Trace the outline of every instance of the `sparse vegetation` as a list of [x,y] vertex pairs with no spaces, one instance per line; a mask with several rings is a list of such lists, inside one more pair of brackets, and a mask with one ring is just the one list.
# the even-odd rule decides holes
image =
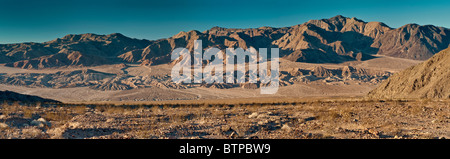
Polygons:
[[200,101],[182,104],[168,103],[145,105],[77,104],[42,104],[38,106],[32,104],[10,103],[1,103],[0,116],[0,138],[303,138],[307,139],[326,138],[437,138],[448,137],[450,117],[449,101],[421,100],[414,101],[398,100],[390,100],[386,101],[362,99],[336,99],[305,100],[285,100],[279,103],[275,101],[265,103],[243,102],[239,104],[227,103],[210,103]]

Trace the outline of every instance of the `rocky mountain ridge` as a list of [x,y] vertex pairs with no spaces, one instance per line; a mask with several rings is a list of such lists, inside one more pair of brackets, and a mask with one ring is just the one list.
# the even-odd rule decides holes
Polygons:
[[276,28],[270,27],[265,27],[245,29],[235,29],[215,27],[202,32],[194,30],[186,32],[181,32],[169,38],[156,40],[142,40],[130,38],[118,33],[106,35],[89,34],[69,35],[48,42],[36,43],[0,44],[0,62],[7,66],[28,69],[39,69],[57,67],[78,67],[120,63],[140,63],[144,65],[153,65],[169,63],[171,51],[176,48],[183,47],[193,50],[194,40],[202,39],[203,48],[216,47],[220,49],[240,47],[246,49],[251,47],[258,48],[271,48],[278,47],[281,51],[280,56],[290,61],[314,63],[339,63],[348,61],[372,59],[375,54],[412,59],[426,60],[438,52],[448,47],[450,42],[450,29],[428,25],[422,26],[415,24],[410,24],[394,29],[381,22],[366,22],[356,18],[347,18],[339,15],[328,19],[312,20],[305,23],[289,27]]

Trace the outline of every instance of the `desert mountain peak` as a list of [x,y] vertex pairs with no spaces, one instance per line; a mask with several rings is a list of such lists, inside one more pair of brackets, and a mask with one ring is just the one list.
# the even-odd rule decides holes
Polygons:
[[[270,27],[264,27],[243,29],[219,27],[217,26],[202,32],[195,30],[185,32],[183,31],[169,38],[150,41],[130,38],[118,33],[106,35],[100,35],[92,33],[80,34],[71,34],[45,43],[25,43],[0,45],[0,63],[4,63],[8,66],[24,68],[41,68],[67,66],[86,66],[127,62],[153,64],[170,63],[169,53],[177,47],[185,47],[192,50],[194,40],[203,40],[203,48],[214,46],[220,49],[240,47],[246,49],[250,47],[259,48],[265,48],[276,47],[280,48],[282,58],[292,61],[318,63],[338,63],[355,60],[366,60],[372,58],[376,54],[412,59],[425,60],[449,46],[450,38],[450,29],[428,25],[408,24],[395,29],[391,28],[380,22],[368,22],[355,18],[351,18],[338,15],[327,19],[311,20],[302,24],[289,27],[276,28]],[[69,58],[68,56],[75,53],[81,57],[86,57],[85,61],[78,58]],[[88,58],[95,58],[95,61],[101,61],[106,63],[89,62]],[[59,61],[57,65],[52,63],[50,59]]]

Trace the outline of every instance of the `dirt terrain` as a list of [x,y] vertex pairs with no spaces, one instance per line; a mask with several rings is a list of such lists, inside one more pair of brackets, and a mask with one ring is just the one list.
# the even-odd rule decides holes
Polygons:
[[7,90],[19,93],[38,96],[65,102],[108,101],[127,101],[131,102],[138,101],[183,100],[221,99],[236,98],[271,97],[322,97],[345,96],[363,96],[376,87],[394,73],[416,64],[422,61],[381,56],[365,61],[356,61],[339,64],[317,64],[297,62],[293,62],[286,60],[280,60],[280,74],[281,86],[275,95],[261,95],[259,88],[247,88],[243,85],[238,84],[230,85],[218,85],[225,88],[203,85],[178,85],[171,82],[170,77],[171,66],[166,64],[152,66],[128,65],[106,65],[93,67],[73,68],[60,68],[37,70],[22,69],[0,66],[0,90]]
[[[3,103],[0,110],[0,138],[63,138],[67,139],[90,138],[155,138],[170,139],[179,138],[260,139],[296,138],[305,139],[327,138],[336,139],[342,138],[373,139],[385,138],[402,139],[441,139],[450,137],[450,102],[441,100],[392,101],[370,100],[359,98],[296,99],[278,99],[284,102],[269,102],[263,99],[234,100],[228,104],[225,100],[221,101],[185,101],[178,104],[172,103],[147,104],[122,106],[118,105],[52,105],[42,104],[20,105],[16,103]],[[262,101],[260,102],[247,102],[249,101]],[[242,104],[232,104],[237,102]]]
[[51,68],[39,70],[22,69],[0,66],[0,90],[7,90],[28,95],[34,95],[64,102],[64,104],[22,104],[18,102],[7,102],[0,105],[0,138],[61,138],[65,139],[94,138],[160,138],[164,139],[181,138],[208,138],[257,139],[298,138],[305,139],[330,138],[334,139],[349,138],[368,138],[372,139],[387,138],[401,139],[418,138],[435,139],[450,137],[450,101],[437,99],[407,100],[379,100],[362,98],[370,91],[374,89],[393,74],[401,71],[422,61],[382,56],[375,56],[375,58],[362,61],[352,61],[336,64],[323,63],[319,64],[280,60],[280,72],[281,86],[275,95],[261,95],[258,88],[248,88],[244,85],[233,85],[229,87],[225,85],[175,85],[170,82],[170,65],[166,64],[151,66],[131,64],[119,64],[77,68]]

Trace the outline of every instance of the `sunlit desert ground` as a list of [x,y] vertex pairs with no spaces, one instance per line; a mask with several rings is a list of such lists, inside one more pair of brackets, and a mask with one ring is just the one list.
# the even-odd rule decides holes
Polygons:
[[437,139],[450,137],[450,102],[441,100],[396,100],[388,101],[357,98],[345,98],[295,99],[290,98],[277,100],[261,99],[236,99],[231,101],[219,100],[164,102],[143,103],[131,105],[97,104],[37,104],[21,105],[17,103],[2,103],[0,111],[0,138],[32,138],[81,139],[90,138],[113,139],[149,139],[201,139],[205,138],[216,139],[310,139],[338,139],[342,138],[359,139]]

